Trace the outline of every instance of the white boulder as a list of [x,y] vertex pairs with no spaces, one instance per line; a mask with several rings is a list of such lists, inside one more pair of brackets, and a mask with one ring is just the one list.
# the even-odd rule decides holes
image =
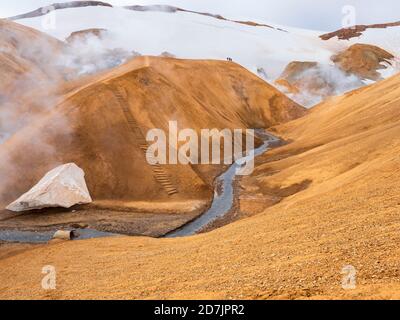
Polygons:
[[33,188],[7,207],[8,210],[18,212],[38,209],[58,207],[69,208],[78,204],[87,204],[92,202],[84,177],[85,175],[83,170],[73,163],[70,163],[57,167],[46,174]]

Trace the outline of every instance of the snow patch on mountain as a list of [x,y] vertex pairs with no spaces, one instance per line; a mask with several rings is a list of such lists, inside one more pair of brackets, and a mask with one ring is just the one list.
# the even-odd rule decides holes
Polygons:
[[263,68],[270,79],[276,78],[289,62],[295,60],[308,60],[324,62],[328,61],[332,54],[345,47],[345,45],[338,45],[336,41],[324,41],[318,38],[318,32],[310,32],[297,29],[289,29],[285,31],[267,27],[247,25],[224,20],[220,20],[213,17],[179,11],[172,14],[168,12],[140,11],[135,11],[117,7],[85,7],[59,10],[53,12],[55,19],[55,27],[49,30],[43,22],[46,16],[18,20],[18,22],[47,33],[61,40],[68,38],[73,32],[94,28],[108,30],[110,36],[103,40],[103,45],[109,49],[123,49],[127,51],[137,51],[147,55],[159,55],[163,52],[170,52],[179,58],[200,59],[225,59],[229,56],[236,62],[256,73],[258,68]]
[[[74,33],[89,29],[107,30],[106,36],[101,37],[89,36],[72,44],[72,51],[62,61],[67,67],[80,68],[80,74],[91,73],[123,63],[138,52],[143,55],[159,56],[167,54],[178,58],[232,60],[248,69],[270,83],[274,83],[288,64],[293,61],[313,61],[325,66],[324,72],[318,71],[319,75],[323,74],[327,76],[327,81],[338,85],[332,92],[340,94],[354,87],[355,80],[346,76],[344,81],[336,81],[339,72],[333,72],[331,57],[343,51],[353,44],[358,42],[377,45],[390,52],[395,56],[400,56],[400,42],[397,28],[383,29],[368,29],[358,38],[354,38],[349,41],[340,40],[336,37],[326,40],[320,38],[321,32],[286,27],[264,22],[244,22],[248,20],[231,20],[215,14],[206,14],[168,6],[156,6],[112,7],[102,5],[95,6],[64,8],[41,16],[19,19],[19,23],[32,27],[64,41]],[[397,57],[387,68],[379,71],[383,78],[398,73]],[[292,96],[299,102],[309,105],[318,100],[304,92],[305,97]],[[53,14],[54,26],[50,28],[51,24],[42,23]]]

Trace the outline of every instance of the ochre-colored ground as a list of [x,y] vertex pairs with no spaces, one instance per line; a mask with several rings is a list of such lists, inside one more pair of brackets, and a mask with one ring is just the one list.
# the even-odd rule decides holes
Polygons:
[[[293,142],[267,154],[261,159],[253,175],[242,180],[243,193],[270,196],[271,190],[281,198],[279,203],[271,207],[266,206],[263,212],[209,233],[181,239],[117,238],[49,244],[0,260],[0,298],[77,299],[89,298],[120,299],[183,298],[308,299],[324,298],[367,299],[400,298],[400,178],[400,135],[399,118],[400,76],[390,79],[342,97],[334,98],[316,107],[308,116],[275,129],[278,134]],[[49,292],[41,289],[42,269],[46,265],[54,265],[57,271],[57,290]],[[343,266],[352,265],[357,271],[357,286],[355,290],[344,290],[341,285]],[[296,190],[292,186],[302,183],[303,188]],[[286,188],[291,188],[289,193],[281,192]]]

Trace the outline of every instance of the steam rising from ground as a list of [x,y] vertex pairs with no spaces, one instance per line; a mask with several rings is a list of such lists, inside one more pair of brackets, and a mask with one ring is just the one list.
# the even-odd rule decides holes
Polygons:
[[54,68],[55,42],[51,43],[45,40],[31,43],[27,43],[25,39],[18,39],[18,33],[14,34],[8,30],[2,30],[0,33],[0,73],[1,77],[0,88],[0,144],[6,140],[14,133],[32,121],[35,114],[41,110],[45,112],[50,108],[53,102],[53,95],[48,93],[46,99],[40,100],[35,98],[40,90],[44,90],[51,85],[52,81],[59,82],[59,73]]
[[75,71],[77,76],[88,74],[93,74],[103,70],[113,68],[126,62],[128,59],[140,55],[134,51],[130,52],[124,49],[113,46],[114,39],[112,35],[105,30],[101,30],[96,36],[92,31],[88,30],[86,34],[79,35],[70,39],[68,46],[61,56],[57,58],[57,63],[61,66]]
[[291,99],[304,106],[309,108],[319,103],[330,96],[341,95],[347,92],[354,90],[363,86],[366,84],[358,77],[352,74],[347,74],[334,65],[328,65],[319,64],[295,75],[290,82],[293,88],[277,84],[278,89],[288,95]]
[[[12,149],[15,141],[11,141],[16,133],[31,134],[29,126],[33,124],[38,125],[45,115],[51,112],[61,100],[63,85],[82,76],[91,74],[120,65],[137,53],[119,49],[108,49],[112,37],[107,34],[98,37],[91,34],[75,38],[69,43],[63,43],[47,37],[35,36],[31,39],[32,35],[24,36],[20,29],[14,32],[13,26],[5,25],[4,31],[0,29],[0,175],[0,203],[4,204],[4,199],[9,199],[8,186],[21,178],[21,173],[16,170],[16,161],[12,155]],[[26,158],[20,161],[27,161],[31,152],[41,152],[46,163],[61,165],[57,160],[57,149],[63,147],[49,142],[49,137],[62,136],[65,142],[71,134],[71,124],[68,119],[59,114],[58,120],[47,125],[40,130],[32,131],[33,135],[29,146],[18,146],[26,148]]]
[[[60,48],[56,48],[44,38],[29,44],[24,41],[14,41],[15,47],[0,46],[0,59],[5,59],[2,54],[7,55],[8,64],[2,75],[2,85],[0,85],[0,144],[2,144],[16,132],[28,124],[32,123],[42,114],[50,111],[57,103],[58,99],[57,88],[67,81],[76,79],[83,75],[94,74],[100,71],[112,68],[124,63],[130,58],[140,54],[133,52],[129,52],[123,49],[109,49],[113,38],[106,31],[99,36],[88,34],[74,38],[67,44],[61,44]],[[7,37],[5,43],[11,43]]]

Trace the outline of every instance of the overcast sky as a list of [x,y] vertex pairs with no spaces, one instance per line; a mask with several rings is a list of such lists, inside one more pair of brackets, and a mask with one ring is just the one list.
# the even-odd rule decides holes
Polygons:
[[[248,18],[250,19],[268,21],[283,25],[319,30],[332,31],[342,27],[343,14],[342,11],[344,6],[351,5],[355,7],[356,11],[356,20],[357,24],[365,24],[391,22],[400,20],[400,0],[354,0],[153,0],[102,0],[115,5],[148,4],[168,4],[182,7],[183,8],[222,14],[228,17],[237,18]],[[61,0],[15,0],[11,1],[7,0],[0,0],[0,17],[5,17],[35,9],[41,6],[48,5],[54,2],[64,2]]]

